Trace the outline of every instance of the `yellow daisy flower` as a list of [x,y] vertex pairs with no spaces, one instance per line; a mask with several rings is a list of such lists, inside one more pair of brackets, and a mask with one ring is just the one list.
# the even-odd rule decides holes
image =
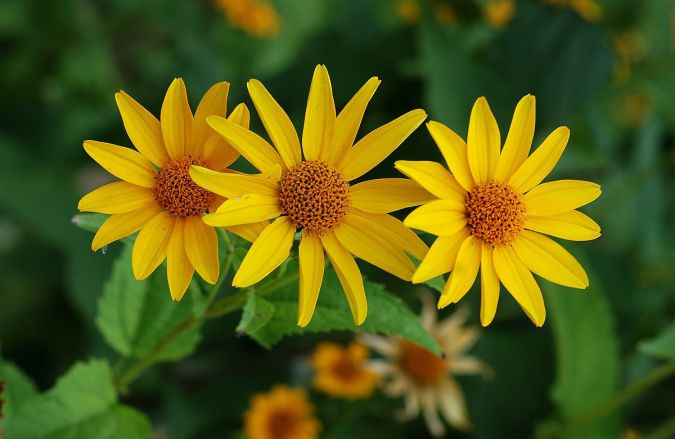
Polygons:
[[428,249],[424,243],[388,212],[420,204],[434,197],[416,183],[407,179],[388,178],[350,184],[377,165],[399,146],[427,117],[422,109],[413,110],[373,131],[352,146],[367,104],[381,81],[371,77],[337,116],[327,69],[321,65],[315,69],[309,95],[302,138],[302,154],[298,135],[288,116],[258,80],[248,81],[248,90],[274,147],[254,133],[221,117],[213,116],[207,118],[209,124],[263,174],[257,175],[240,175],[215,172],[200,166],[193,166],[190,173],[195,182],[210,191],[229,198],[216,212],[204,216],[204,222],[212,226],[230,226],[275,219],[260,235],[250,248],[233,280],[234,287],[247,287],[266,277],[289,256],[296,231],[301,231],[299,250],[300,271],[298,325],[306,326],[312,317],[323,278],[325,252],[336,271],[346,295],[356,324],[360,324],[366,319],[367,305],[362,276],[352,254],[403,279],[410,280],[415,268],[407,254],[422,259]]
[[[188,174],[190,166],[195,164],[219,171],[225,171],[240,155],[221,138],[210,130],[205,118],[212,114],[225,115],[229,84],[225,82],[217,83],[206,92],[193,116],[188,103],[184,82],[178,78],[171,83],[163,103],[159,120],[130,96],[121,91],[115,95],[126,131],[136,150],[103,142],[88,140],[84,142],[84,150],[108,172],[121,179],[90,192],[81,199],[78,205],[79,211],[96,212],[110,215],[93,238],[92,247],[94,251],[140,230],[133,247],[132,262],[134,276],[140,280],[147,278],[166,257],[169,288],[174,301],[182,298],[196,270],[205,281],[214,284],[219,276],[218,239],[214,229],[202,222],[201,217],[204,212],[219,205],[224,199],[195,184]],[[250,115],[245,105],[240,103],[229,116],[230,123],[243,127],[248,127]],[[256,225],[232,230],[253,241],[263,226]]]
[[347,399],[360,399],[368,397],[372,394],[377,383],[377,375],[365,367],[369,354],[368,349],[360,343],[352,342],[347,348],[331,342],[324,342],[319,344],[312,355],[311,364],[315,372],[314,381],[314,388],[333,397],[339,397]]
[[322,426],[314,415],[314,407],[308,400],[305,392],[298,389],[292,389],[283,385],[277,385],[267,393],[257,394],[252,399],[250,408],[245,414],[245,435],[247,439],[317,439]]
[[264,0],[215,0],[216,7],[222,11],[231,25],[253,36],[266,38],[274,36],[279,32],[280,24],[280,19],[278,13],[268,1]]
[[461,375],[476,375],[491,376],[493,372],[490,368],[477,358],[466,353],[475,343],[480,335],[477,328],[464,326],[468,313],[465,307],[439,323],[432,297],[428,294],[420,295],[423,304],[420,321],[430,334],[436,338],[445,355],[440,357],[420,346],[399,338],[365,334],[358,337],[360,341],[381,355],[384,359],[370,359],[368,367],[382,377],[382,388],[385,394],[392,397],[404,397],[405,405],[403,412],[399,413],[399,419],[403,421],[415,418],[422,412],[424,419],[431,434],[435,436],[443,436],[446,430],[439,416],[439,411],[448,424],[460,430],[467,430],[471,426],[468,416],[462,390],[453,377]]
[[492,27],[496,29],[502,29],[512,20],[516,12],[516,3],[512,0],[489,0],[485,6],[483,12],[485,21]]
[[474,105],[470,118],[467,143],[447,127],[435,121],[428,122],[427,127],[445,159],[452,174],[439,163],[424,161],[418,162],[400,161],[395,164],[401,172],[415,180],[438,198],[414,210],[404,221],[407,226],[439,236],[413,277],[413,283],[420,283],[447,272],[451,272],[438,304],[439,308],[458,302],[472,286],[480,268],[481,288],[481,322],[485,327],[491,323],[496,311],[501,282],[537,326],[543,326],[546,314],[542,294],[531,272],[555,283],[581,289],[588,287],[588,277],[576,259],[556,242],[542,234],[576,241],[591,240],[600,236],[600,228],[593,220],[576,209],[596,199],[601,193],[600,186],[591,182],[575,180],[563,180],[541,183],[554,167],[566,147],[570,135],[568,127],[559,127],[528,157],[534,133],[535,119],[535,97],[527,94],[517,105],[506,141],[502,150],[499,128],[485,98],[479,98]]

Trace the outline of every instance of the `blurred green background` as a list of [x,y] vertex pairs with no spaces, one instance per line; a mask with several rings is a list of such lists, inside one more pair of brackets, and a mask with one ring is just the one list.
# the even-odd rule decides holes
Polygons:
[[[516,102],[529,92],[537,97],[537,128],[534,145],[560,124],[570,126],[573,136],[552,178],[578,178],[602,183],[603,195],[586,210],[604,229],[601,239],[581,245],[564,245],[582,260],[592,279],[586,293],[543,284],[550,316],[544,329],[536,329],[505,294],[495,321],[484,333],[473,352],[495,368],[495,380],[461,379],[475,430],[470,436],[485,438],[556,437],[559,423],[591,398],[601,401],[660,367],[664,361],[643,348],[646,340],[675,336],[675,4],[672,0],[516,1],[511,13],[495,10],[490,1],[280,0],[271,2],[274,18],[252,28],[211,1],[62,0],[3,0],[0,4],[0,351],[45,390],[76,361],[93,357],[114,357],[96,328],[97,302],[120,245],[112,245],[106,254],[90,252],[91,234],[71,225],[79,197],[111,178],[83,153],[82,141],[90,138],[129,146],[112,94],[122,88],[157,115],[168,83],[177,75],[185,79],[193,109],[204,91],[217,80],[231,82],[229,105],[247,101],[245,80],[260,78],[287,111],[297,127],[301,127],[313,67],[320,62],[328,67],[338,108],[372,75],[384,80],[366,112],[361,134],[411,109],[420,107],[464,137],[471,107],[477,96],[486,96],[505,136]],[[150,414],[158,438],[228,437],[240,430],[249,396],[278,382],[305,383],[309,372],[305,360],[321,335],[287,339],[270,352],[245,337],[235,337],[236,316],[207,323],[198,352],[181,362],[160,366],[145,374],[124,401]],[[422,422],[397,425],[390,414],[402,404],[379,395],[366,402],[346,403],[311,394],[324,421],[333,419],[325,437],[426,437]],[[675,413],[675,380],[671,377],[624,403],[611,416],[614,435],[672,431]],[[392,164],[396,159],[441,160],[439,153],[422,127],[370,176],[397,176]],[[389,286],[416,309],[413,285],[396,282],[376,270],[364,269],[368,276]],[[477,324],[478,293],[468,295]],[[349,341],[350,334],[336,334],[332,338]],[[449,437],[466,437],[451,429]],[[254,115],[253,128],[262,127]]]

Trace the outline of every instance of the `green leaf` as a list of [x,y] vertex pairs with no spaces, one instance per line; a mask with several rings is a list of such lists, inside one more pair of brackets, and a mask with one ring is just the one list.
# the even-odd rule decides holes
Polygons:
[[256,332],[266,325],[273,316],[275,308],[272,303],[257,295],[253,292],[249,292],[247,296],[247,301],[244,307],[240,322],[236,328],[237,332],[252,333]]
[[73,224],[82,229],[93,233],[97,232],[103,223],[108,217],[108,215],[101,214],[97,213],[82,213],[75,215],[72,219]]
[[4,382],[4,387],[0,396],[3,401],[0,417],[5,416],[12,416],[23,403],[37,394],[37,388],[30,378],[25,375],[17,366],[12,363],[5,361],[0,361],[0,382]]
[[36,396],[22,404],[17,412],[7,417],[4,425],[6,437],[28,439],[39,438],[44,439],[53,438],[86,439],[95,437],[99,439],[114,439],[119,438],[132,439],[149,437],[151,433],[151,425],[145,416],[132,408],[118,404],[112,382],[112,376],[107,363],[99,360],[94,360],[87,363],[78,363],[58,381],[52,389],[41,395]]
[[653,356],[661,358],[675,360],[675,322],[672,322],[669,326],[664,329],[659,335],[652,339],[640,343],[639,350],[644,353]]
[[[191,353],[200,341],[200,325],[193,320],[193,300],[189,297],[180,302],[174,302],[170,297],[166,277],[166,269],[163,263],[146,281],[137,281],[133,275],[131,265],[132,246],[126,244],[123,252],[114,264],[110,279],[105,285],[103,294],[99,300],[99,311],[96,322],[105,339],[117,352],[126,357],[142,357],[147,355],[161,343],[164,343],[162,350],[154,359],[158,361],[170,361],[179,359]],[[174,331],[181,325],[192,326],[173,337]]]

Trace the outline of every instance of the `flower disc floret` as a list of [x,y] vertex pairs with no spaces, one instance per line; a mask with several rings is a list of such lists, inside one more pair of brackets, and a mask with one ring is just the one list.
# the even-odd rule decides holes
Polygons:
[[476,185],[474,189],[468,194],[466,204],[467,222],[472,234],[487,243],[495,246],[508,244],[520,234],[524,228],[526,217],[526,206],[522,195],[507,184],[492,182]]
[[196,184],[191,178],[189,174],[190,166],[195,165],[203,166],[206,164],[200,160],[188,156],[181,159],[171,161],[161,170],[156,178],[156,184],[155,191],[157,200],[167,212],[173,216],[182,217],[201,215],[208,209],[214,198],[214,194]]

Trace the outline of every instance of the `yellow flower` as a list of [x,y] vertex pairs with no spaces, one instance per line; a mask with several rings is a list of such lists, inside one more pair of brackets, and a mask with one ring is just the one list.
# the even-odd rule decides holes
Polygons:
[[245,434],[247,439],[316,439],[321,429],[321,425],[314,415],[314,408],[308,400],[304,391],[287,387],[283,385],[277,385],[267,393],[255,395],[252,399],[250,408],[245,415]]
[[541,233],[576,241],[591,240],[600,236],[600,228],[593,220],[576,209],[596,199],[601,193],[600,186],[594,183],[576,180],[563,180],[541,183],[554,167],[564,150],[569,138],[569,128],[560,127],[553,131],[528,158],[534,133],[535,119],[535,97],[527,94],[517,105],[503,150],[499,129],[486,100],[482,97],[477,100],[472,110],[466,142],[446,126],[432,120],[427,126],[453,174],[438,163],[399,161],[395,166],[439,198],[414,210],[405,220],[405,225],[439,236],[413,277],[413,283],[420,283],[447,272],[452,271],[438,303],[439,309],[459,301],[470,289],[480,270],[481,286],[481,323],[487,327],[495,315],[501,282],[537,326],[543,325],[546,316],[542,294],[531,272],[555,283],[576,288],[586,288],[589,282],[585,271],[572,255],[557,243]]
[[420,204],[434,197],[416,183],[407,179],[387,178],[362,182],[351,186],[350,182],[366,173],[392,153],[427,117],[422,109],[413,110],[378,128],[352,146],[367,104],[381,81],[371,77],[337,116],[327,69],[321,65],[316,67],[310,89],[302,137],[302,154],[298,135],[286,113],[258,80],[248,81],[248,90],[275,148],[256,134],[221,117],[208,117],[208,123],[263,174],[257,175],[225,174],[194,165],[190,175],[198,184],[212,192],[230,198],[214,213],[204,216],[204,221],[211,226],[230,226],[275,219],[260,235],[250,248],[233,280],[235,287],[248,287],[267,276],[289,256],[296,231],[300,231],[298,325],[306,326],[312,317],[323,278],[325,252],[337,273],[357,325],[366,319],[367,305],[362,276],[352,254],[403,279],[410,280],[415,269],[407,254],[422,259],[428,250],[424,242],[388,212]]
[[399,16],[403,19],[406,23],[411,24],[418,22],[420,18],[421,14],[421,8],[418,0],[396,0],[394,7]]
[[360,335],[359,340],[384,357],[384,359],[372,359],[368,366],[383,377],[383,392],[392,397],[405,397],[405,409],[399,416],[401,420],[408,420],[417,416],[422,412],[429,431],[435,436],[443,436],[445,429],[438,415],[439,411],[448,423],[457,429],[468,430],[470,426],[462,391],[453,376],[460,375],[476,375],[491,376],[492,370],[478,359],[465,353],[475,344],[479,336],[478,328],[463,326],[468,314],[464,308],[438,323],[431,295],[425,294],[420,296],[423,304],[421,315],[422,324],[429,333],[435,337],[445,354],[443,358],[411,342],[397,338],[369,335]]
[[349,399],[356,399],[367,398],[372,394],[377,382],[377,375],[366,368],[366,363],[369,353],[368,348],[357,342],[352,342],[348,347],[344,348],[337,344],[329,342],[322,342],[316,349],[310,361],[315,372],[314,383],[315,388],[331,396]]
[[[206,116],[213,114],[225,115],[229,85],[226,81],[216,84],[207,91],[193,116],[188,103],[184,81],[176,78],[169,87],[162,106],[160,121],[131,97],[122,91],[115,96],[127,133],[136,150],[107,143],[89,140],[84,142],[84,150],[108,172],[122,180],[108,184],[89,193],[80,200],[78,207],[80,211],[96,212],[110,215],[93,238],[92,247],[94,251],[141,230],[134,244],[132,256],[133,273],[139,281],[149,276],[166,257],[169,288],[174,300],[180,300],[186,291],[195,270],[209,283],[215,283],[219,275],[218,242],[215,230],[202,222],[201,214],[223,202],[222,198],[196,185],[191,179],[188,172],[191,165],[196,164],[223,172],[240,155],[210,129],[206,122]],[[248,128],[250,116],[245,104],[239,104],[229,116],[230,122]],[[255,225],[233,230],[250,240],[254,240],[263,225]]]
[[276,35],[279,31],[279,17],[275,9],[265,0],[216,0],[216,6],[222,11],[233,26],[251,35],[258,37],[270,37]]
[[501,29],[512,20],[516,12],[516,3],[512,0],[490,0],[486,5],[484,9],[484,18],[489,25],[496,29]]

